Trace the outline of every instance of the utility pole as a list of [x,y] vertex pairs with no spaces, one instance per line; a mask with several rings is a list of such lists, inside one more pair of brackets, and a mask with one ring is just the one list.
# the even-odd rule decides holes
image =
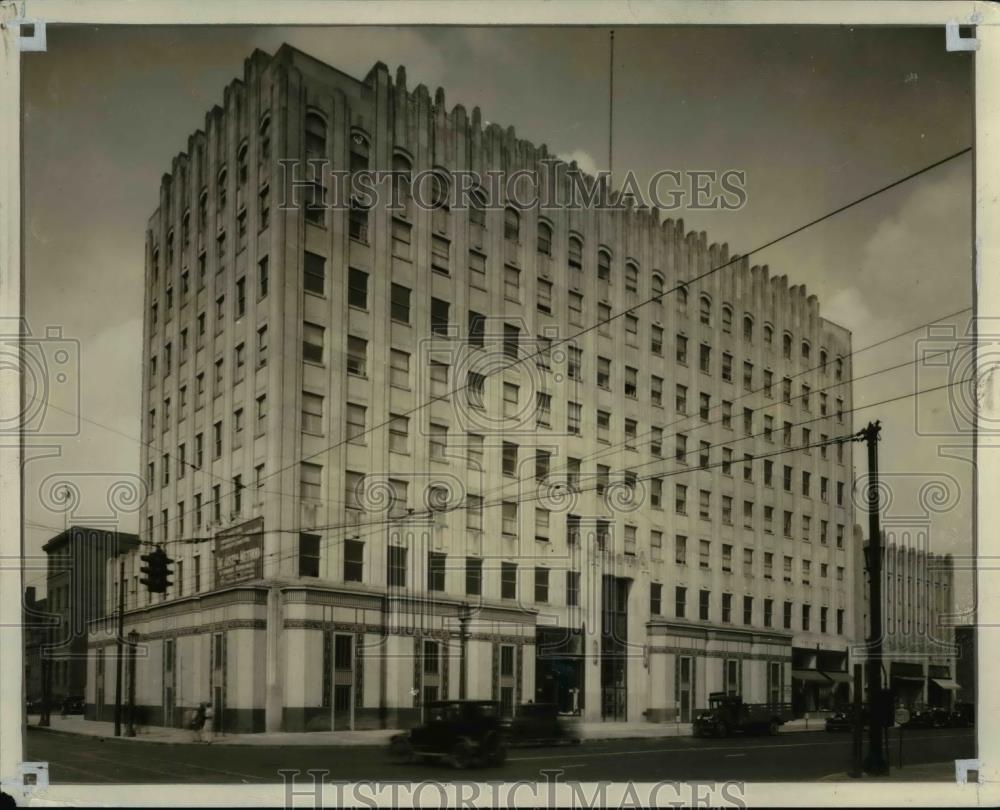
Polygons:
[[878,458],[877,447],[881,430],[880,421],[875,421],[859,432],[857,439],[867,442],[869,471],[868,490],[869,524],[869,551],[868,558],[870,607],[870,637],[868,643],[869,748],[864,764],[864,772],[873,775],[881,775],[889,772],[884,752],[883,703],[881,675],[882,657],[882,597],[881,590],[882,544],[879,515],[878,474]]
[[122,705],[122,681],[123,659],[123,618],[125,597],[124,582],[124,558],[120,558],[119,571],[119,595],[116,640],[117,657],[116,662],[116,696],[114,720],[116,737],[121,736]]
[[128,703],[127,718],[127,722],[125,734],[126,737],[135,737],[135,696],[136,674],[136,651],[138,640],[138,633],[133,629],[129,634],[128,640],[129,648],[129,664],[128,675],[129,673],[127,696]]
[[461,645],[459,697],[463,701],[467,696],[467,665],[469,632],[468,627],[471,616],[470,609],[468,604],[463,604],[459,617],[460,627],[460,641]]

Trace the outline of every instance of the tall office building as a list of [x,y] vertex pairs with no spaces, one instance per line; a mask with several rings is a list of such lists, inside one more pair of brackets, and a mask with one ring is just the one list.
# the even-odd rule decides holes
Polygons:
[[[358,728],[412,723],[429,700],[462,696],[497,699],[508,713],[527,700],[553,702],[590,720],[687,720],[713,690],[739,691],[749,700],[782,700],[845,668],[852,623],[851,443],[821,444],[851,431],[850,334],[821,316],[815,296],[650,210],[517,207],[478,187],[465,206],[429,173],[539,171],[542,184],[568,189],[568,167],[514,134],[429,92],[379,63],[360,81],[285,45],[273,56],[256,52],[164,177],[146,241],[142,464],[151,485],[141,540],[162,544],[177,562],[171,590],[151,601],[138,584],[138,559],[131,560],[127,626],[150,647],[139,663],[137,698],[151,722],[180,723],[185,710],[212,699],[222,731]],[[338,191],[331,176],[311,173],[313,160],[358,177],[363,169],[391,170],[396,201],[327,206]],[[112,641],[95,626],[94,654]]]

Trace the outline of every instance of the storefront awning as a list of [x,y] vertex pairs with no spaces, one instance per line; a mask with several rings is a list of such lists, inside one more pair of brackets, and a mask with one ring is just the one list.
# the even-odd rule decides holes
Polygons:
[[831,686],[831,680],[822,672],[814,670],[792,670],[792,678],[807,682]]
[[948,679],[931,678],[932,682],[943,689],[954,690],[959,690],[961,687],[954,680]]
[[919,677],[906,675],[896,675],[894,674],[890,676],[892,680],[908,681],[909,682],[923,683],[925,679],[923,677]]
[[832,681],[836,683],[840,683],[849,684],[851,680],[850,675],[846,672],[839,672],[823,671],[823,674]]

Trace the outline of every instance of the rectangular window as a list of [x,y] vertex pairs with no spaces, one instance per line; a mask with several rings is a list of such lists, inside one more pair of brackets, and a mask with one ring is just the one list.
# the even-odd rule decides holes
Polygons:
[[451,244],[449,239],[436,235],[432,236],[431,251],[431,266],[433,270],[444,275],[449,275],[450,271],[450,250]]
[[411,289],[392,282],[391,287],[391,303],[390,312],[392,320],[406,324],[410,324],[410,301]]
[[501,599],[516,599],[517,591],[517,568],[516,564],[507,562],[501,562]]
[[323,414],[324,406],[324,398],[319,395],[307,392],[302,392],[302,431],[308,433],[319,435],[324,435],[324,418]]
[[356,377],[368,377],[368,341],[358,337],[348,336],[347,341],[347,373],[352,374]]
[[299,533],[298,575],[302,577],[320,577],[320,534]]
[[511,301],[520,302],[520,273],[519,269],[510,265],[505,265],[504,270],[504,294],[506,299]]
[[681,586],[675,586],[675,616],[678,618],[685,618],[686,614],[686,588]]
[[468,595],[481,595],[482,591],[482,559],[474,557],[466,557],[465,568],[465,593]]
[[409,419],[404,416],[394,414],[390,414],[389,437],[389,451],[407,455],[409,451],[408,444],[408,425]]
[[302,498],[318,500],[321,498],[322,490],[322,466],[306,462],[300,462],[300,483],[301,485],[300,494]]
[[534,602],[541,604],[546,604],[549,600],[549,569],[537,566],[534,570]]
[[448,337],[449,333],[450,305],[447,301],[441,299],[431,298],[431,334],[439,336]]
[[366,407],[364,406],[352,403],[347,403],[346,410],[346,441],[353,444],[365,445],[366,425]]
[[574,607],[579,606],[580,573],[575,571],[567,571],[566,582],[566,592],[567,606]]
[[354,268],[349,268],[348,277],[348,301],[349,305],[366,311],[368,307],[368,274],[361,270]]
[[429,591],[445,591],[446,554],[435,552],[428,552],[428,562],[427,587]]
[[650,612],[651,616],[657,616],[661,614],[662,606],[661,607],[662,597],[662,585],[658,583],[650,583]]
[[363,582],[363,558],[364,544],[361,540],[347,539],[344,545],[344,562],[343,577],[346,582]]
[[[303,359],[308,362],[320,364],[324,364],[324,327],[312,323],[304,322],[303,327]],[[350,352],[350,341],[358,339],[349,338],[349,354]]]
[[409,368],[410,360],[410,354],[396,349],[390,349],[390,384],[395,387],[407,390],[410,386],[410,372]]
[[502,510],[502,533],[507,536],[517,536],[517,531],[518,518],[517,511],[517,501],[503,501],[501,506]]
[[699,590],[699,619],[703,621],[709,620],[710,616],[710,591],[706,590]]

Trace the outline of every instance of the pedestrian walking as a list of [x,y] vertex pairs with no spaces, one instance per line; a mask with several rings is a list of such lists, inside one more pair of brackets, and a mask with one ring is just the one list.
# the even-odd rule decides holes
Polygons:
[[214,710],[211,703],[205,703],[204,720],[202,728],[202,742],[211,743],[214,738]]
[[206,710],[206,703],[200,702],[192,717],[190,724],[190,728],[194,733],[194,741],[200,741],[202,737],[202,730],[206,720],[205,716]]

